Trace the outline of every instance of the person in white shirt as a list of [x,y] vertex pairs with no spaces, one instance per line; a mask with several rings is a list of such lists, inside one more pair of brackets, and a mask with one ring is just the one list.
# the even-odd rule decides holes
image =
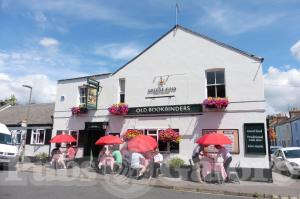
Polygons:
[[224,147],[220,145],[215,145],[215,148],[218,149],[218,156],[223,158],[224,161],[223,164],[225,170],[227,175],[227,179],[224,180],[227,181],[228,179],[228,169],[230,164],[232,160],[232,157],[228,150]]
[[162,167],[163,160],[163,156],[159,151],[159,149],[156,149],[154,153],[153,162],[154,162],[153,175],[151,176],[156,177],[157,177],[157,172],[160,171],[161,165]]
[[141,165],[141,162],[145,162],[145,158],[142,154],[135,152],[132,153],[131,162],[131,168],[136,169],[141,169],[138,175],[138,177],[139,177],[143,176],[144,172],[145,174],[146,168],[142,163]]

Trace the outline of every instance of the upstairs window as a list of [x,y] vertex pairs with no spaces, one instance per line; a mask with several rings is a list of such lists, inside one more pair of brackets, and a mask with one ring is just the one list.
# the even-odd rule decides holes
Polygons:
[[224,70],[220,70],[216,71],[210,71],[206,72],[207,86],[207,97],[226,97],[225,86]]
[[87,95],[87,91],[86,87],[79,87],[79,99],[80,105],[85,105],[86,103]]
[[120,91],[119,96],[119,102],[121,103],[125,103],[125,79],[119,79],[119,93]]

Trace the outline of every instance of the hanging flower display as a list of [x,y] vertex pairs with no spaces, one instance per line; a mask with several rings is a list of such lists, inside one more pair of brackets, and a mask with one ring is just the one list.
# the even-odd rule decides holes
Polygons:
[[111,113],[109,114],[118,115],[126,115],[128,112],[128,105],[124,103],[117,103],[119,104],[114,104],[108,108],[108,111]]
[[86,107],[82,106],[75,107],[75,106],[71,108],[71,111],[73,115],[77,115],[87,113],[88,109]]
[[229,103],[228,99],[226,98],[219,98],[219,97],[217,98],[209,97],[203,101],[203,106],[204,104],[205,108],[209,108],[210,110],[210,108],[223,109],[227,107]]
[[123,135],[124,142],[125,141],[127,141],[137,136],[138,135],[143,135],[143,134],[142,130],[130,129],[128,129]]
[[163,142],[178,142],[176,143],[180,142],[181,138],[181,135],[180,137],[179,132],[177,132],[170,128],[163,130],[159,132],[159,140]]

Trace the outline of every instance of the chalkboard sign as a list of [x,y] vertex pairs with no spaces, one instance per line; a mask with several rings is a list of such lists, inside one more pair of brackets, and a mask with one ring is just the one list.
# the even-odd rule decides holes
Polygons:
[[262,155],[266,154],[265,136],[265,132],[264,123],[245,123],[244,125],[244,129],[245,149],[245,153],[248,154],[257,154]]

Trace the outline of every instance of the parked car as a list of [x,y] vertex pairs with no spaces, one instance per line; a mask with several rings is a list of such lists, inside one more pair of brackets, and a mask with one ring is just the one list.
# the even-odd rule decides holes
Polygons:
[[300,176],[300,147],[288,147],[279,149],[277,151],[276,150],[271,161],[271,164],[273,168],[285,172],[292,177],[296,176]]
[[8,129],[5,125],[0,123],[0,165],[2,165],[10,167],[15,167],[16,164],[18,159],[18,150],[17,146],[15,146],[12,140],[11,132]]
[[281,146],[270,146],[270,154],[273,155],[275,151],[282,148]]
[[283,148],[280,146],[270,146],[270,155],[269,153],[271,161],[274,157],[273,158],[274,154],[277,150]]

